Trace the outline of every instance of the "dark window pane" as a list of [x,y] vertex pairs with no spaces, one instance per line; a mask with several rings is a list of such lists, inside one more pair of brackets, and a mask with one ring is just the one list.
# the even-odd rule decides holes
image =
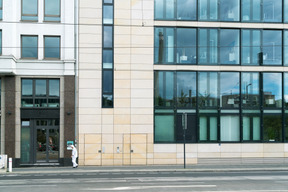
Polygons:
[[31,143],[31,138],[30,127],[22,127],[21,130],[21,163],[30,163],[30,145],[31,147],[30,141]]
[[111,50],[103,50],[103,68],[106,69],[112,69],[113,67],[113,51]]
[[261,139],[261,135],[260,128],[261,127],[260,120],[260,115],[258,114],[254,114],[250,113],[252,114],[243,114],[242,122],[243,124],[243,140],[246,141],[258,141]]
[[177,3],[177,19],[180,20],[196,20],[196,0],[178,0]]
[[174,0],[155,0],[155,19],[175,19],[174,9]]
[[222,29],[221,31],[220,29],[220,64],[239,64],[239,30]]
[[104,70],[103,73],[103,93],[112,93],[113,91],[113,71],[111,70]]
[[38,0],[22,0],[22,20],[38,20]]
[[37,59],[38,57],[38,37],[36,36],[22,36],[22,58],[33,58]]
[[288,108],[288,73],[284,73],[284,97],[283,100],[284,98],[285,107]]
[[47,107],[47,99],[35,99],[35,107]]
[[280,114],[268,115],[270,114],[264,114],[263,117],[263,136],[264,136],[263,140],[266,141],[274,142],[275,141],[277,142],[282,141],[282,115]]
[[239,21],[240,5],[240,4],[239,0],[220,0],[220,20],[223,21]]
[[282,0],[263,0],[263,18],[264,22],[282,22]]
[[112,48],[113,44],[113,27],[111,26],[106,26],[102,27],[104,28],[104,38],[103,36],[104,40],[104,44],[103,42],[105,48]]
[[155,28],[155,36],[154,47],[155,53],[154,55],[155,59],[155,63],[163,64],[164,63],[173,63],[175,59],[174,58],[174,29],[172,28]]
[[218,0],[201,0],[199,1],[198,2],[198,15],[199,20],[205,20],[210,21],[219,19],[218,18]]
[[177,63],[186,64],[195,64],[196,62],[196,29],[178,28],[177,31]]
[[53,58],[60,59],[60,37],[44,37],[44,58]]
[[216,72],[199,72],[198,75],[198,94],[199,108],[204,108],[217,107],[218,105],[218,73]]
[[263,64],[266,65],[282,65],[282,31],[263,30]]
[[105,107],[113,107],[113,96],[112,95],[104,94],[102,97],[102,106]]
[[46,80],[35,80],[36,87],[35,96],[38,97],[46,97]]
[[241,85],[242,99],[242,106],[245,108],[259,108],[260,104],[260,100],[259,77],[259,73],[242,73],[242,81]]
[[288,111],[285,111],[285,131],[284,129],[285,133],[285,140],[287,143],[288,139]]
[[48,99],[48,107],[59,107],[60,105],[60,100],[58,99]]
[[47,21],[60,21],[60,0],[45,0],[45,13],[44,20]]
[[177,72],[177,106],[181,108],[182,107],[195,107],[196,105],[196,73],[194,72]]
[[33,81],[29,79],[22,79],[22,96],[26,96],[31,97],[33,96]]
[[280,73],[263,73],[263,106],[266,107],[282,107],[282,74]]
[[113,6],[108,5],[104,5],[103,8],[103,23],[106,24],[113,24]]
[[23,99],[22,97],[21,106],[24,107],[33,107],[33,99]]
[[155,106],[163,107],[167,107],[169,108],[173,107],[174,101],[174,73],[172,72],[156,72],[155,75]]
[[155,142],[175,142],[175,138],[174,121],[174,116],[172,115],[155,115]]
[[223,72],[221,73],[220,74],[220,88],[221,86],[220,93],[220,106],[224,108],[238,108],[240,103],[239,98],[239,90],[240,86],[239,81],[239,73],[237,72]]
[[49,80],[49,97],[59,97],[60,95],[60,89],[59,80]]

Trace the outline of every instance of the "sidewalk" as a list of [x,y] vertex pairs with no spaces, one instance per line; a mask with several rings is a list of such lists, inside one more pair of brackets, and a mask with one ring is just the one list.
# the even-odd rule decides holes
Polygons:
[[183,165],[161,165],[155,166],[157,165],[137,166],[80,166],[74,170],[72,167],[33,167],[17,168],[13,168],[12,173],[20,174],[51,173],[88,173],[119,172],[229,172],[252,171],[288,171],[288,164],[266,164],[261,164],[218,164],[203,164],[191,165],[187,165],[185,170]]

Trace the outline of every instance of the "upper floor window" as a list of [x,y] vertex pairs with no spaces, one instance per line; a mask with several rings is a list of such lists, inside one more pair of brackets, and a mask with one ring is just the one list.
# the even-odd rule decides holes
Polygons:
[[0,31],[0,55],[2,55],[2,31]]
[[60,105],[60,84],[59,79],[22,79],[22,97],[21,101],[22,107],[59,107]]
[[3,15],[3,0],[0,0],[0,20],[4,19],[3,18],[2,13]]
[[45,0],[44,11],[44,21],[60,21],[60,16],[61,4],[61,0]]
[[38,58],[38,36],[28,36],[24,35],[22,36],[21,37],[21,58],[36,59]]
[[34,21],[38,21],[38,0],[22,0],[22,15],[21,19],[24,20]]
[[47,59],[60,59],[60,37],[58,36],[44,36],[44,58]]

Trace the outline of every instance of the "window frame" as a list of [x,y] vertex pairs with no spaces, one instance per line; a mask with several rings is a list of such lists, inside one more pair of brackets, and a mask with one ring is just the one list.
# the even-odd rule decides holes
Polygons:
[[[37,60],[39,56],[39,50],[38,52],[39,44],[39,40],[38,35],[22,35],[20,36],[21,40],[21,59],[30,59]],[[23,57],[23,37],[36,37],[37,39],[37,56],[35,57]],[[33,48],[32,46],[31,48]]]
[[[61,0],[59,0],[59,15],[52,15],[46,14],[45,9],[46,11],[45,7],[46,9],[46,1],[48,0],[43,0],[43,5],[44,3],[43,8],[43,21],[46,22],[61,22]],[[49,20],[45,19],[46,17],[51,18],[59,18],[59,21]]]
[[[61,58],[61,36],[48,35],[44,35],[43,38],[43,46],[44,44],[43,48],[44,46],[43,53],[43,58],[46,60],[60,60]],[[45,40],[46,36],[48,38],[50,37],[59,38],[59,57],[45,57],[45,51],[47,47],[45,45]]]
[[[21,0],[21,21],[37,22],[38,22],[39,16],[39,9],[38,11],[39,0],[37,0],[37,6],[36,4],[37,12],[36,14],[24,14],[23,11],[23,5],[24,3],[22,2],[26,0]],[[37,17],[33,20],[29,19],[25,19],[22,17]]]

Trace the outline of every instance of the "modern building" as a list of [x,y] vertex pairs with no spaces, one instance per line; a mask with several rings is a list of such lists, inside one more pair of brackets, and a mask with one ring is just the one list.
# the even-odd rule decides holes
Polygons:
[[[77,116],[79,159],[81,165],[131,165],[184,164],[183,127],[187,127],[185,138],[187,163],[199,163],[213,160],[243,162],[249,161],[262,162],[272,159],[279,162],[287,162],[288,150],[288,123],[287,119],[288,107],[288,30],[288,0],[141,0],[129,1],[107,0],[81,0],[79,4],[79,61],[78,112]],[[184,116],[188,116],[186,126],[182,124]]]
[[74,0],[18,0],[14,1],[6,0],[0,0],[0,49],[1,107],[1,154],[6,154],[13,159],[13,166],[56,165],[67,165],[71,163],[70,153],[67,149],[66,141],[75,141],[75,97],[76,35],[77,25],[74,24],[77,19],[75,12]]

